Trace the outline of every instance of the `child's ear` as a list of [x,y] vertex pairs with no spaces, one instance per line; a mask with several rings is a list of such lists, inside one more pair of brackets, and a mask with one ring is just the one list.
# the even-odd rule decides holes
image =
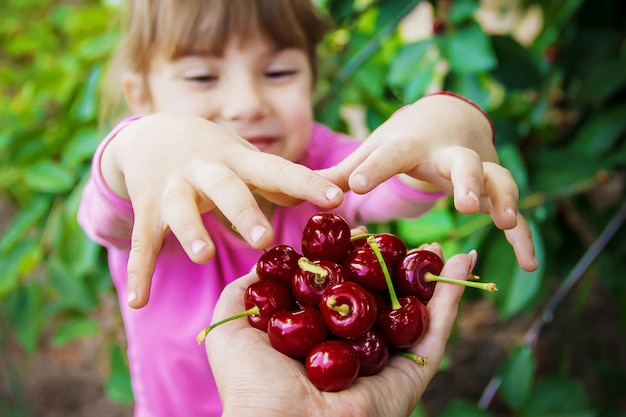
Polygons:
[[122,76],[122,86],[124,95],[127,103],[130,109],[133,114],[146,114],[150,113],[152,105],[149,91],[143,76],[135,72],[127,71]]

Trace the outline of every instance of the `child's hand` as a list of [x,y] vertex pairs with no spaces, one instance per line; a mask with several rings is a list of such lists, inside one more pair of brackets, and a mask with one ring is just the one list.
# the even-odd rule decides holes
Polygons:
[[361,147],[335,167],[320,173],[345,189],[350,189],[358,193],[366,193],[394,175],[400,175],[403,180],[416,188],[426,191],[440,190],[454,196],[455,208],[463,213],[489,213],[497,227],[504,230],[508,240],[512,245],[521,268],[531,271],[537,268],[530,228],[518,211],[518,187],[510,172],[499,164],[493,141],[491,127],[485,116],[472,106],[457,98],[444,95],[434,95],[422,99],[392,117],[371,134]]
[[206,262],[214,256],[214,245],[201,220],[201,214],[217,208],[249,244],[260,249],[271,243],[274,235],[270,224],[254,197],[253,191],[276,203],[291,204],[299,200],[307,200],[322,207],[336,207],[342,200],[342,192],[338,187],[307,168],[271,154],[261,152],[243,139],[208,121],[189,115],[160,113],[140,119],[121,130],[104,151],[100,166],[105,180],[114,192],[132,202],[134,213],[131,247],[128,264],[128,283],[129,305],[138,308],[147,304],[155,260],[162,244],[164,235],[169,229],[175,235],[190,258],[196,262]]
[[[404,357],[392,357],[383,371],[377,375],[358,378],[354,384],[342,391],[331,393],[320,392],[309,381],[305,374],[303,365],[272,348],[266,334],[250,326],[245,319],[232,321],[217,327],[208,334],[205,342],[208,356],[224,407],[223,416],[247,417],[282,416],[356,415],[377,417],[409,415],[416,405],[437,370],[455,320],[464,286],[438,283],[434,295],[427,307],[430,317],[429,329],[419,342],[409,350],[428,359],[428,363],[423,367]],[[214,310],[213,323],[244,310],[243,299],[245,288],[258,278],[252,273],[235,281],[225,288]],[[453,278],[466,279],[476,261],[476,252],[469,255],[455,255],[447,261],[441,274]],[[431,245],[428,249],[441,253],[440,245]],[[394,401],[389,401],[389,394],[393,393]]]

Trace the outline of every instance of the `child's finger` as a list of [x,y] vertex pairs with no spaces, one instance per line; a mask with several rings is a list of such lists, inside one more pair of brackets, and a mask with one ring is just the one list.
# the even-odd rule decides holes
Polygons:
[[164,190],[161,201],[161,210],[164,222],[176,237],[191,260],[197,263],[207,262],[215,255],[215,247],[202,221],[197,203],[194,197],[195,193],[190,184],[183,182],[178,182],[175,184],[171,184]]
[[518,213],[517,218],[517,225],[514,229],[505,230],[505,236],[513,248],[520,267],[527,271],[533,271],[537,269],[539,265],[535,255],[535,249],[532,237],[532,232],[528,224],[522,215]]
[[487,162],[483,164],[485,177],[486,190],[491,203],[491,215],[497,227],[504,230],[514,228],[517,224],[517,212],[519,191],[516,183],[512,175],[509,170],[497,164]]
[[[194,170],[194,184],[200,194],[211,201],[230,222],[239,234],[253,247],[262,248],[270,244],[273,238],[273,232],[270,224],[258,204],[249,188],[236,173],[225,167],[219,167],[201,166]],[[199,227],[203,227],[200,222]]]
[[239,155],[240,159],[233,169],[245,183],[252,186],[260,192],[278,193],[298,199],[308,201],[321,207],[333,208],[339,205],[343,199],[343,192],[341,188],[305,166],[291,162],[275,155],[258,152],[243,152]]
[[453,185],[454,199],[455,206],[458,211],[466,214],[480,212],[480,198],[482,191],[484,181],[482,160],[479,154],[469,148],[459,147],[448,147],[437,154],[437,161],[440,171],[444,176],[448,176]]
[[151,283],[156,261],[156,257],[161,247],[164,230],[153,226],[160,223],[154,221],[150,211],[137,210],[137,206],[135,209],[136,213],[131,238],[131,245],[127,267],[128,280],[127,283],[128,305],[133,308],[139,308],[143,307],[148,303],[150,292]]

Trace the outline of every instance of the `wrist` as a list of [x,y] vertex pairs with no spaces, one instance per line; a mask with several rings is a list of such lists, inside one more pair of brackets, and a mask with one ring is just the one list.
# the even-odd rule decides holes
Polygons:
[[127,118],[122,121],[114,128],[100,145],[94,157],[95,163],[106,186],[118,196],[127,200],[129,199],[125,184],[122,170],[119,166],[117,145],[120,141],[119,135],[123,136],[127,133],[128,127],[133,125],[135,121],[143,116],[133,116]]
[[491,131],[492,143],[495,144],[496,137],[495,136],[495,128],[491,119],[484,109],[471,100],[458,94],[452,92],[445,91],[436,92],[427,94],[422,98],[433,96],[442,95],[455,98],[460,100],[468,104],[480,112],[488,123]]

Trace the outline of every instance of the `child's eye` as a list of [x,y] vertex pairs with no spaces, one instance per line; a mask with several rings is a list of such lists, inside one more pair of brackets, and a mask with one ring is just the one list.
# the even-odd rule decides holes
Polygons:
[[275,71],[267,71],[266,73],[266,77],[275,79],[287,77],[294,75],[298,71],[294,70],[277,70]]
[[213,82],[217,81],[218,77],[216,76],[205,74],[207,75],[199,75],[189,76],[183,77],[186,79],[184,80],[200,83],[206,83]]

